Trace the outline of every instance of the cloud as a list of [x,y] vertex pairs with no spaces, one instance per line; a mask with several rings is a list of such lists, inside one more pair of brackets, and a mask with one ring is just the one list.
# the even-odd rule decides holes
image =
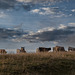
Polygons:
[[[63,26],[59,26],[61,27],[54,29],[53,27],[52,30],[49,30],[49,28],[43,29],[38,30],[35,34],[34,32],[31,36],[30,34],[25,37],[22,38],[31,42],[32,41],[33,42],[37,41],[38,42],[51,41],[55,41],[64,39],[71,35],[75,34],[75,27],[67,26],[68,27]],[[48,29],[48,30],[47,31],[47,29]]]
[[62,24],[59,24],[61,25],[57,28],[60,29],[64,29],[68,27]]
[[24,8],[24,9],[29,11],[33,8],[35,8],[33,7],[37,4],[45,5],[48,4],[46,5],[51,4],[52,4],[56,2],[67,1],[65,0],[0,0],[0,9],[13,9],[17,10],[22,8],[20,7]]
[[19,2],[24,2],[24,0],[15,0]]
[[4,12],[0,12],[0,18],[5,18],[7,16]]
[[30,11],[33,13],[39,13],[40,9],[35,9]]
[[46,9],[45,7],[41,9],[45,12],[41,12],[38,14],[46,15],[50,14],[54,14],[55,13],[52,9],[48,7]]
[[35,9],[31,10],[32,13],[37,13],[41,15],[47,15],[54,14],[56,13],[52,10],[55,8],[45,7],[41,7],[43,8]]
[[73,12],[75,12],[75,9],[70,10]]
[[0,40],[6,40],[4,39],[8,40],[9,38],[10,41],[17,42],[25,41],[26,39],[26,41],[34,43],[35,42],[42,42],[49,41],[47,42],[52,41],[53,41],[54,44],[58,44],[58,41],[62,41],[64,38],[64,40],[68,38],[70,38],[70,36],[75,35],[75,27],[71,26],[66,26],[62,24],[60,24],[60,26],[58,28],[50,27],[45,28],[41,29],[36,32],[31,32],[33,31],[27,32],[16,30],[1,28],[0,29]]
[[75,23],[68,23],[70,27],[71,26],[75,26]]
[[67,0],[17,0],[15,1],[22,2],[27,2],[38,3],[40,2],[41,3],[53,2],[58,2],[65,1],[69,1]]
[[17,2],[15,0],[11,1],[13,0],[0,0],[0,8],[3,9],[13,8],[15,3]]
[[24,34],[28,34],[28,32],[24,32],[24,33],[18,30],[14,30],[10,29],[0,28],[0,40],[3,39],[3,40],[8,39],[14,39],[19,38]]
[[41,29],[37,31],[39,33],[48,31],[52,31],[56,28],[52,27],[48,27]]
[[32,2],[32,0],[17,0],[15,1],[22,2]]
[[[26,3],[25,5],[24,1],[22,4],[21,2],[24,0],[0,0],[0,9],[8,9],[12,10],[10,9],[19,10],[22,8],[23,8],[28,11],[30,10],[33,5],[32,3],[28,4]],[[19,2],[20,2],[20,3],[19,3]]]
[[56,46],[58,43],[57,41],[53,41],[53,42]]
[[[60,18],[60,17],[68,17],[68,15],[65,14],[64,12],[60,11],[59,7],[41,7],[37,9],[33,9],[30,12],[34,14],[39,14],[39,15],[50,15],[51,18]],[[70,16],[70,15],[69,15]]]

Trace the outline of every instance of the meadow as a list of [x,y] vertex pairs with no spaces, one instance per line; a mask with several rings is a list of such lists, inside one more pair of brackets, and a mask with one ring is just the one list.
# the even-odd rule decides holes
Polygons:
[[50,53],[33,53],[17,54],[6,54],[0,55],[0,75],[75,75],[75,52],[56,52],[58,53],[52,52],[48,52]]

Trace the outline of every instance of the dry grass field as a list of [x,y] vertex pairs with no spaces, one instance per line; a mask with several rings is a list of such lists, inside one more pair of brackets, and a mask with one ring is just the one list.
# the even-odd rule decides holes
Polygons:
[[0,55],[0,75],[75,75],[75,52],[58,52],[56,53],[51,52],[47,53],[33,53],[17,54],[12,54]]

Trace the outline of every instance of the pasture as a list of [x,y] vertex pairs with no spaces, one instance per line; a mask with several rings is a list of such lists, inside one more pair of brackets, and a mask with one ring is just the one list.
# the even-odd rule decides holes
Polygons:
[[51,52],[47,53],[32,53],[16,54],[6,54],[0,55],[0,75],[75,75],[75,52]]

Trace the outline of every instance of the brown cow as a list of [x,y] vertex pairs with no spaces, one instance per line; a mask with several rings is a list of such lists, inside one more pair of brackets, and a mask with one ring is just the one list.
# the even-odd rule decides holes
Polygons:
[[17,49],[17,53],[20,53],[20,49]]
[[65,51],[64,47],[58,46],[54,47],[53,48],[53,52]]
[[25,47],[21,47],[21,49],[17,49],[17,53],[26,53],[25,49],[23,48]]
[[71,47],[68,47],[68,51],[75,51],[75,48]]
[[0,54],[5,54],[8,53],[4,50],[6,49],[0,49]]
[[51,48],[40,47],[36,49],[36,52],[47,52],[51,50]]

